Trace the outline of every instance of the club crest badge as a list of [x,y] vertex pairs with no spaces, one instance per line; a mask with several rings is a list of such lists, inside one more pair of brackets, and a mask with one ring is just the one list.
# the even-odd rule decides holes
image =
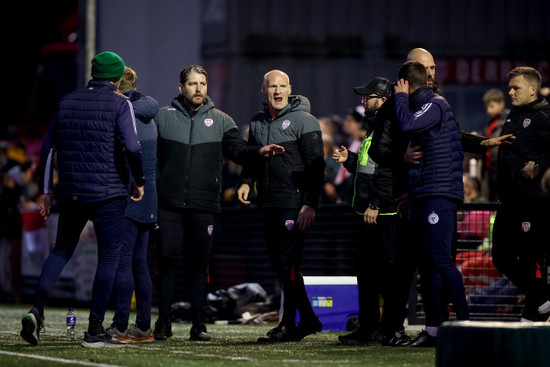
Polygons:
[[283,120],[282,126],[283,130],[285,130],[289,127],[291,123],[290,120],[285,120],[284,122]]
[[434,212],[432,212],[428,217],[428,222],[433,225],[438,223],[439,221],[439,216]]
[[213,225],[209,225],[207,228],[207,231],[210,236],[212,235],[213,231]]
[[213,125],[213,120],[208,118],[204,120],[204,122],[205,126],[210,127]]
[[528,232],[531,228],[531,223],[529,222],[522,222],[522,229],[524,232]]
[[531,121],[531,119],[527,118],[525,119],[524,119],[523,123],[523,127],[526,128],[530,125]]
[[294,225],[294,221],[292,220],[286,220],[285,223],[285,228],[290,231],[291,230],[293,229]]

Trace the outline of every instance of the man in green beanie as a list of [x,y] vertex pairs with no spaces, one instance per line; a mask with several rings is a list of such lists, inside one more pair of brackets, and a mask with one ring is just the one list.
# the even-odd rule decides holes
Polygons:
[[88,220],[93,222],[98,244],[98,262],[93,287],[88,329],[81,346],[94,348],[103,347],[119,347],[127,345],[106,334],[102,324],[114,282],[122,236],[120,229],[123,225],[128,189],[128,167],[134,179],[130,195],[132,200],[141,201],[145,181],[142,165],[142,150],[136,134],[135,118],[129,99],[117,92],[117,87],[125,69],[124,61],[116,54],[111,52],[103,52],[93,57],[91,79],[86,87],[70,93],[61,101],[58,115],[51,125],[40,152],[40,164],[36,173],[40,189],[39,212],[45,218],[49,217],[53,204],[53,158],[56,153],[59,179],[56,195],[59,206],[59,219],[55,246],[44,263],[32,309],[23,317],[21,335],[24,340],[33,345],[37,345],[44,322],[44,309],[50,293],[65,265],[70,259],[77,245],[81,233]]
[[91,75],[93,79],[98,80],[104,80],[114,82],[118,82],[121,78],[124,73],[125,69],[125,64],[122,58],[118,55],[114,53],[109,51],[105,51],[95,56],[92,61],[92,68]]

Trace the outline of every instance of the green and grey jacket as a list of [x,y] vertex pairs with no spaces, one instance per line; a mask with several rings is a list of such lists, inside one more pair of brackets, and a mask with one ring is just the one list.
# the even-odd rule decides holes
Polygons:
[[157,154],[158,164],[157,185],[159,204],[159,208],[171,208],[205,210],[211,212],[220,212],[220,199],[222,184],[222,160],[224,156],[241,165],[259,158],[258,152],[259,146],[249,146],[241,136],[235,123],[231,117],[216,108],[210,98],[206,97],[205,104],[195,114],[191,114],[176,96],[170,106],[161,108],[155,119],[158,127],[158,141]]
[[322,138],[318,120],[310,114],[310,104],[306,97],[298,96],[289,96],[289,104],[279,112],[277,116],[272,120],[266,108],[251,119],[248,143],[254,145],[278,144],[285,148],[285,153],[269,158],[263,158],[258,164],[245,166],[241,175],[241,183],[247,183],[251,188],[253,182],[257,180],[258,205],[263,208],[277,208],[298,209],[303,205],[307,205],[316,209],[318,205],[323,179],[325,165]]

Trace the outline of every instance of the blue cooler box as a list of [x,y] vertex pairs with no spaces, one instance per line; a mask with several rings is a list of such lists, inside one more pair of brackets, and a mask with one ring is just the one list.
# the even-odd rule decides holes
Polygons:
[[306,290],[314,311],[323,324],[323,330],[346,331],[346,326],[349,320],[358,316],[359,307],[357,281],[356,277],[342,276],[304,276],[304,281]]

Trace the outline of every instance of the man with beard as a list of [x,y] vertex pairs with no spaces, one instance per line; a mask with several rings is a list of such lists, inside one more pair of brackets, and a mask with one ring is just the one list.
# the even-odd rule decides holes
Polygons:
[[[374,207],[369,209],[369,203],[374,202],[373,197],[376,193],[374,182],[377,169],[377,165],[370,155],[375,127],[375,123],[380,115],[379,111],[383,109],[391,95],[391,83],[387,78],[377,77],[364,86],[355,87],[354,92],[361,96],[361,102],[365,108],[365,117],[363,123],[363,139],[358,153],[350,152],[343,146],[334,152],[333,159],[342,164],[350,172],[355,174],[352,208],[360,216],[358,221],[357,262],[357,278],[359,298],[359,328],[349,334],[338,336],[339,341],[344,344],[359,344],[364,345],[380,343],[381,327],[386,325],[391,312],[386,312],[387,300],[396,289],[391,289],[393,277],[386,276],[393,271],[393,249],[386,248],[393,245],[385,242],[380,235],[380,227],[370,225],[375,223],[368,223],[368,215]],[[381,295],[384,299],[384,311],[381,322],[380,303]]]
[[173,99],[171,105],[161,109],[155,118],[158,128],[158,146],[157,150],[158,170],[158,217],[159,233],[157,246],[158,294],[159,317],[155,325],[154,340],[165,340],[172,335],[170,313],[176,269],[180,258],[185,260],[190,280],[190,288],[192,323],[189,339],[193,341],[207,341],[211,339],[207,332],[203,319],[208,279],[208,265],[217,216],[220,212],[220,200],[222,173],[222,160],[224,156],[239,164],[248,163],[281,153],[285,148],[272,144],[264,147],[247,145],[232,118],[215,107],[213,102],[207,95],[207,72],[201,65],[189,65],[180,72],[179,95]]

